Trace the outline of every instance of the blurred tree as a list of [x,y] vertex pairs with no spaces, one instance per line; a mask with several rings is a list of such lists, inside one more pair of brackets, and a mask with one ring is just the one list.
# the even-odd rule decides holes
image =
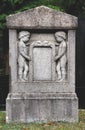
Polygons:
[[73,15],[79,16],[81,15],[85,15],[85,0],[30,0],[32,1],[28,0],[0,0],[0,29],[4,29],[6,26],[6,16],[10,14],[16,13],[22,11],[32,8],[37,7],[35,6],[45,5],[54,9],[62,11],[69,13]]
[[[19,12],[32,8],[36,7],[37,6],[44,5],[57,10],[59,11],[63,11],[67,13],[69,13],[76,16],[81,16],[83,15],[84,17],[85,13],[85,0],[0,0],[0,55],[2,55],[2,51],[4,56],[2,57],[6,57],[8,49],[8,44],[7,40],[8,36],[7,37],[8,33],[6,26],[6,16],[10,15],[8,14],[13,14]],[[4,58],[3,58],[3,59],[7,60]]]

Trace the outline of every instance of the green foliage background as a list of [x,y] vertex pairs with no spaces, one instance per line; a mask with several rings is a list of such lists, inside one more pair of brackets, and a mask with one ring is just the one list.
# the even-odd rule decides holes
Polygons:
[[[76,16],[78,17],[79,16],[84,16],[85,14],[85,0],[0,0],[0,58],[0,62],[1,60],[1,58],[4,57],[3,55],[2,57],[1,56],[1,55],[5,54],[7,49],[8,49],[8,41],[7,43],[8,39],[6,38],[8,38],[7,34],[8,34],[6,26],[6,16],[10,15],[8,14],[13,14],[19,12],[30,9],[31,8],[33,8],[37,6],[43,5],[47,6],[56,10],[62,11]],[[1,62],[0,63],[0,68],[2,67],[4,63],[1,64]]]
[[62,11],[78,16],[81,15],[85,15],[85,0],[0,0],[0,29],[3,30],[6,26],[6,17],[7,15],[19,12],[32,8],[37,7],[35,6],[45,5],[51,8]]

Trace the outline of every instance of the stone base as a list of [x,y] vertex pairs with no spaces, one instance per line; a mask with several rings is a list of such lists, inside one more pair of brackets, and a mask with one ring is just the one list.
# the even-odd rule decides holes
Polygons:
[[73,122],[77,122],[78,120],[78,101],[77,97],[75,93],[43,93],[35,93],[30,94],[26,93],[9,93],[6,102],[6,121],[7,123],[12,122],[23,122],[27,123],[32,122],[40,122],[57,121],[62,121]]

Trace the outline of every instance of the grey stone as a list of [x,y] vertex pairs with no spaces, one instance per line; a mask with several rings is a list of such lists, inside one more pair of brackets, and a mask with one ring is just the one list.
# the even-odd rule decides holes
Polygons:
[[52,49],[50,47],[46,48],[45,47],[41,48],[42,47],[38,48],[40,47],[35,47],[33,51],[34,65],[33,66],[34,72],[33,76],[34,75],[33,79],[35,80],[33,81],[46,80],[52,80],[51,69],[51,65],[52,67],[51,63],[52,59],[51,60],[51,55],[52,51],[51,53]]
[[29,93],[25,94],[9,94],[11,97],[11,104],[10,101],[9,103],[10,99],[7,99],[7,101],[12,108],[11,108],[13,112],[11,114],[11,120],[8,116],[7,120],[8,124],[10,122],[28,122],[26,123],[33,122],[38,122],[43,123],[41,122],[56,121],[73,122],[78,121],[78,119],[76,115],[78,114],[78,109],[77,98],[75,94],[69,94],[71,93],[65,94],[64,93],[58,94],[52,93],[48,94],[36,93],[28,94]]
[[[6,100],[6,120],[8,123],[13,122],[40,122],[55,121],[59,121],[78,122],[78,100],[77,96],[75,92],[75,39],[76,29],[78,25],[78,22],[76,17],[65,13],[54,10],[44,6],[40,6],[33,9],[18,13],[7,17],[7,25],[9,29],[9,56],[10,78],[10,91]],[[29,32],[30,36],[29,41],[25,42],[22,32],[26,32]],[[62,41],[60,44],[54,34],[58,34],[58,36]],[[23,80],[20,80],[19,70],[22,71],[22,76],[21,74]],[[58,72],[62,74],[60,78],[64,80],[58,80]],[[56,72],[56,67],[58,67],[58,62],[60,65],[60,72],[57,70]],[[25,64],[27,67],[27,72],[24,78]],[[24,60],[24,62],[18,60],[20,55]],[[66,60],[61,60],[64,55]],[[22,68],[19,68],[19,64],[23,66]],[[29,57],[29,61],[26,60],[27,57]],[[20,42],[21,35],[23,37]],[[22,48],[21,42],[24,46]],[[18,47],[20,43],[20,48]],[[18,50],[21,49],[21,51]],[[26,76],[26,81],[25,79]]]
[[18,40],[19,38],[18,47],[18,51],[19,49],[18,54],[18,74],[19,80],[23,82],[24,81],[28,81],[29,66],[29,64],[30,60],[31,60],[28,52],[28,48],[30,36],[30,33],[27,31],[23,31],[19,32]]
[[41,28],[46,29],[66,29],[70,28],[68,29],[76,28],[78,25],[77,17],[67,14],[66,13],[54,10],[45,6],[42,6],[38,7],[22,12],[12,15],[11,15],[7,17],[7,26],[10,28],[17,29],[15,28],[28,29],[43,29]]
[[67,73],[68,69],[68,65],[67,52],[67,40],[66,33],[63,31],[58,31],[55,33],[55,37],[57,44],[56,42],[57,49],[58,47],[57,53],[54,60],[55,60],[56,64],[56,66],[57,78],[58,82],[65,81],[68,76]]

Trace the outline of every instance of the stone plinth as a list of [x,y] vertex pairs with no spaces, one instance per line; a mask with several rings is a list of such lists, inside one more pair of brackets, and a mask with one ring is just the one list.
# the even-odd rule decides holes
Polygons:
[[[42,94],[43,93],[36,93],[28,94],[30,93],[21,94],[18,93],[14,94],[10,94],[8,95],[7,104],[7,110],[8,108],[7,114],[9,118],[8,122],[28,122],[26,123],[33,122],[40,122],[57,121],[65,121],[74,122],[78,120],[76,115],[78,114],[78,109],[77,99],[75,94],[69,94],[71,93],[66,94],[62,93],[58,94],[48,93],[50,94],[46,93]],[[10,101],[11,99],[11,103]]]

